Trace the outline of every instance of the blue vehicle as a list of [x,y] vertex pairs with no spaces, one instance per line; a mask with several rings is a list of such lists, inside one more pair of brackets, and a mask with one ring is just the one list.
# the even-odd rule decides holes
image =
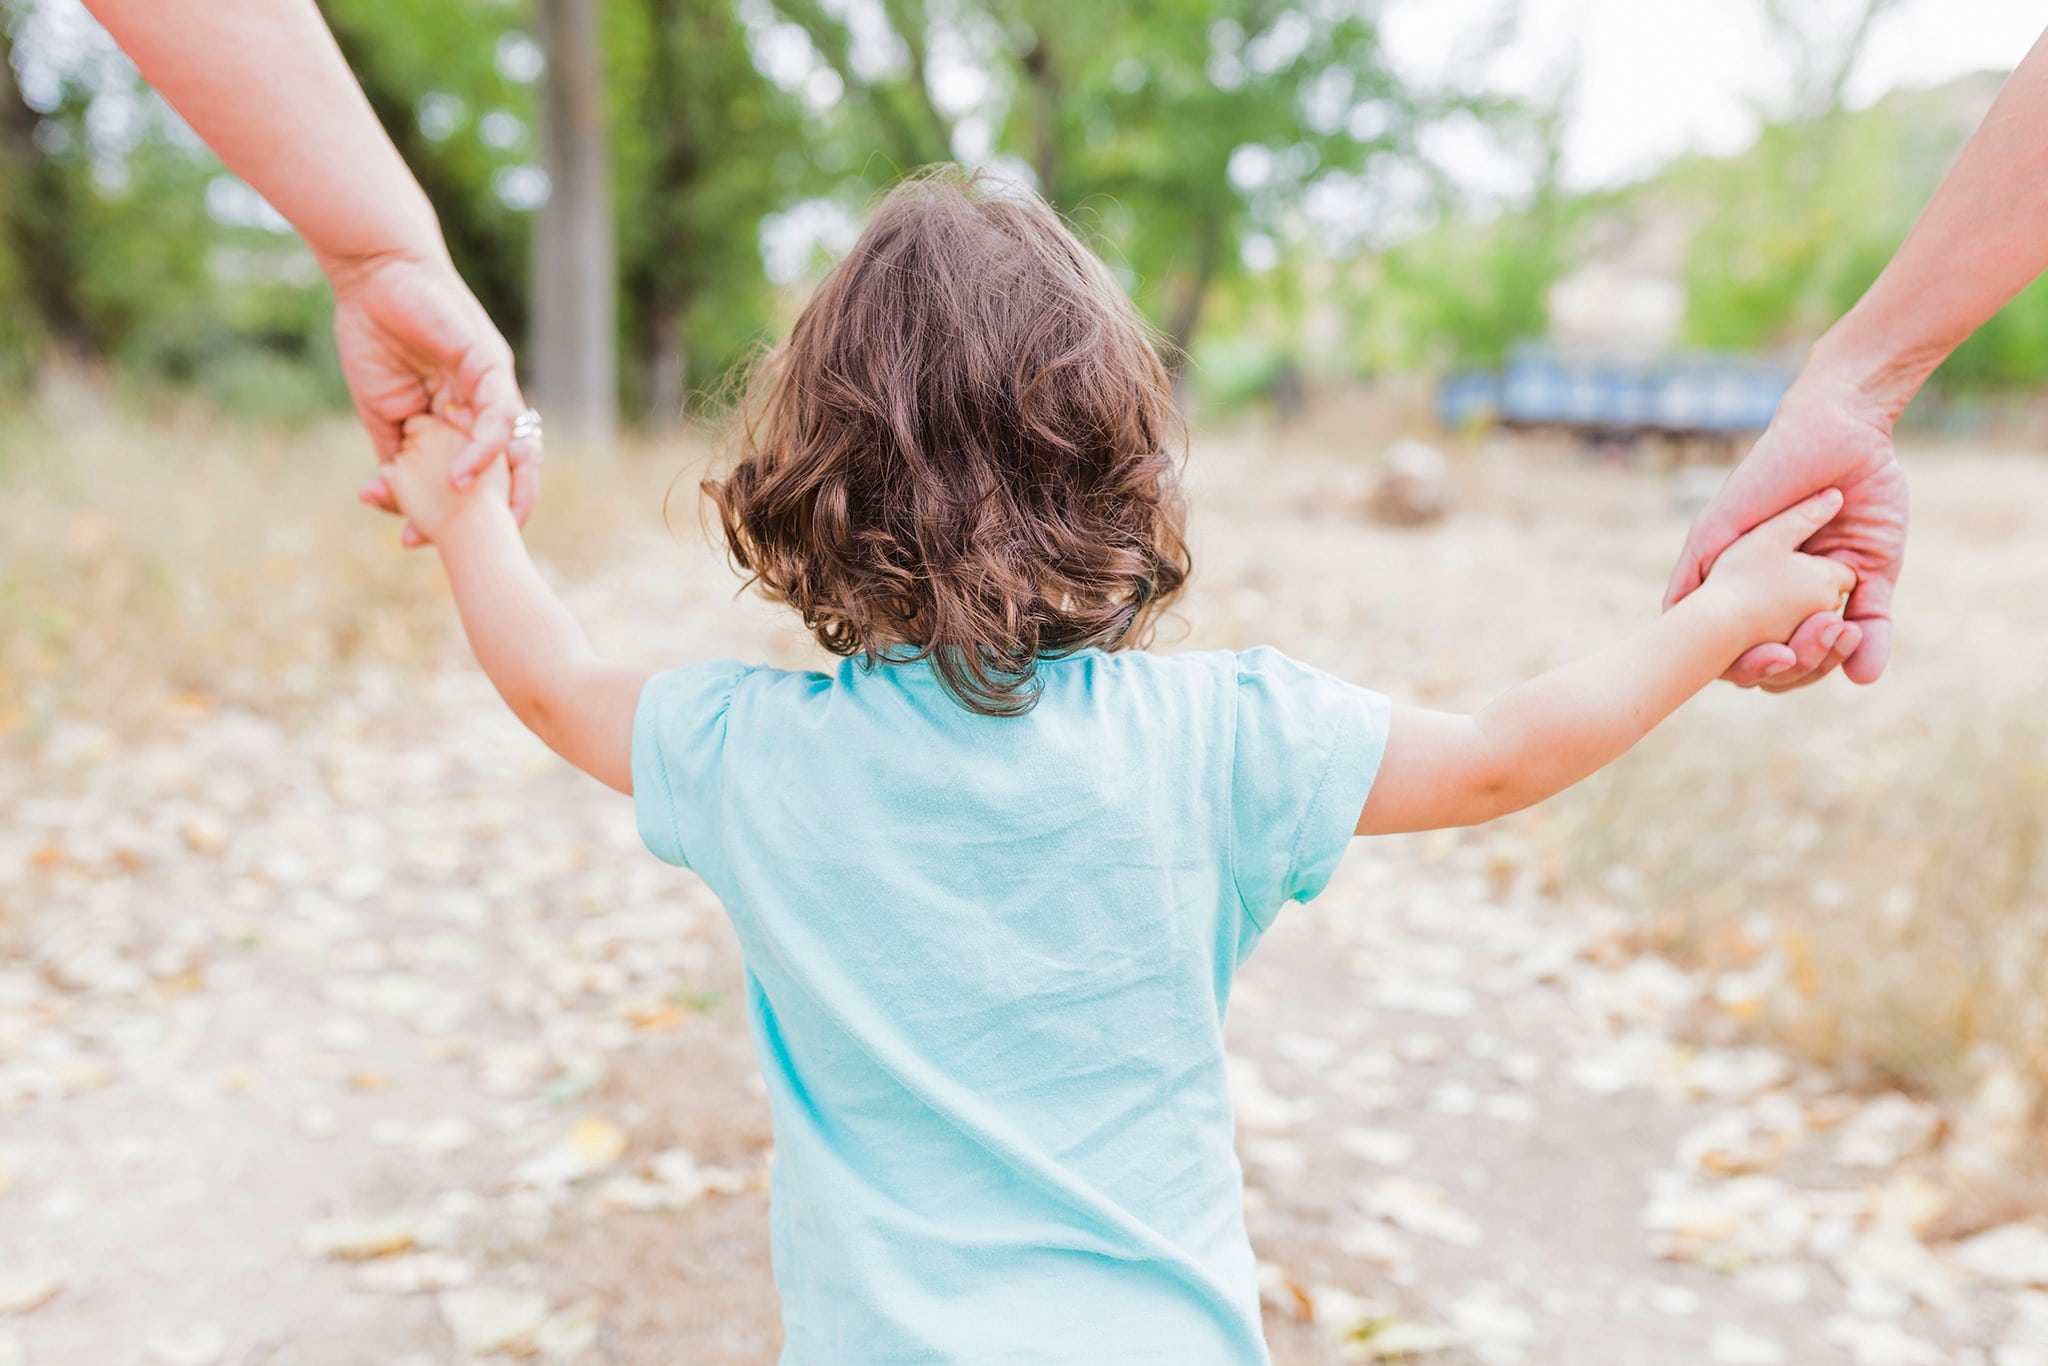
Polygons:
[[1682,440],[1698,438],[1736,439],[1765,429],[1794,376],[1785,366],[1752,357],[1711,353],[1680,354],[1640,363],[1570,356],[1544,347],[1518,348],[1501,371],[1461,371],[1446,378],[1436,395],[1439,421],[1452,430],[1495,423],[1513,429],[1557,429],[1596,443],[1626,443],[1647,435]]

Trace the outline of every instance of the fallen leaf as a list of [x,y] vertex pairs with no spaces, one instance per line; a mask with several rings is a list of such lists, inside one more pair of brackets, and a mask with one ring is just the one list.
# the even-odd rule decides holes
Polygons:
[[590,1171],[609,1165],[623,1155],[628,1139],[622,1128],[599,1116],[586,1114],[577,1121],[570,1134],[569,1146]]
[[25,1272],[0,1277],[0,1314],[25,1315],[47,1303],[62,1290],[64,1283],[61,1277],[51,1273]]
[[442,1291],[437,1303],[459,1351],[473,1356],[505,1351],[515,1355],[531,1355],[538,1349],[533,1337],[548,1319],[549,1307],[547,1300],[539,1294],[480,1287]]
[[152,1336],[146,1346],[150,1358],[161,1366],[215,1366],[226,1353],[228,1346],[226,1335],[212,1325],[195,1325],[187,1327],[162,1331]]
[[306,1227],[301,1237],[301,1247],[308,1255],[341,1260],[362,1260],[390,1255],[407,1250],[414,1245],[423,1219],[410,1211],[370,1216],[338,1216],[318,1221]]

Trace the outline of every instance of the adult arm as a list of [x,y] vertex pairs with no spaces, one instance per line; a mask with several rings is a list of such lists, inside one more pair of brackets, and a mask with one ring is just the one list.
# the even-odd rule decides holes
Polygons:
[[[430,204],[373,114],[312,0],[85,0],[88,6],[151,83],[228,166],[264,196],[303,235],[335,289],[337,339],[345,378],[381,460],[397,452],[403,421],[423,411],[455,418],[470,434],[454,477],[465,479],[511,446],[513,509],[523,522],[538,495],[539,442],[511,443],[513,421],[523,406],[509,347],[453,268]],[[381,485],[372,485],[373,501],[390,506]]]
[[1667,606],[1697,589],[1715,559],[1738,535],[1822,487],[1839,487],[1846,494],[1842,512],[1806,546],[1852,566],[1860,580],[1842,619],[1829,612],[1810,619],[1786,644],[1762,645],[1744,654],[1727,677],[1778,691],[1814,682],[1840,663],[1856,683],[1875,682],[1891,655],[1892,597],[1903,559],[1907,513],[1906,483],[1891,438],[1897,418],[1942,361],[2048,265],[2048,44],[2045,35],[2017,68],[1893,259],[1860,301],[1819,340],[1766,433],[1694,525],[1670,583]]

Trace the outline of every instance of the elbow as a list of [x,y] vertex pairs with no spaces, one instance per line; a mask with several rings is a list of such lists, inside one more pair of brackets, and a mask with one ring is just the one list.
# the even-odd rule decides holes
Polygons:
[[535,685],[508,694],[505,699],[510,708],[525,727],[553,749],[562,717],[568,714],[567,699],[546,687]]
[[1497,764],[1473,775],[1462,806],[1471,816],[1466,825],[1480,825],[1514,814],[1538,803],[1545,796],[1517,765]]

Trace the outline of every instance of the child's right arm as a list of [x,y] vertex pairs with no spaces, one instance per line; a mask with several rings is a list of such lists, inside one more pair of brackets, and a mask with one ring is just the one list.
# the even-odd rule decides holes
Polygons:
[[1363,836],[1478,824],[1520,810],[1569,787],[1616,759],[1755,644],[1787,637],[1809,614],[1836,609],[1855,582],[1853,571],[1833,560],[1799,553],[1798,547],[1831,519],[1842,503],[1839,491],[1827,490],[1752,531],[1722,555],[1702,589],[1629,638],[1599,653],[1514,688],[1470,717],[1399,706],[1393,712],[1384,756],[1356,830]]
[[559,755],[611,787],[632,794],[632,729],[638,698],[651,669],[610,663],[595,654],[581,629],[541,578],[526,550],[508,503],[509,478],[503,461],[494,462],[466,491],[451,488],[448,470],[467,445],[461,433],[435,420],[416,417],[405,424],[403,446],[383,476],[410,523],[436,547],[450,580],[463,628],[480,665],[517,717]]

